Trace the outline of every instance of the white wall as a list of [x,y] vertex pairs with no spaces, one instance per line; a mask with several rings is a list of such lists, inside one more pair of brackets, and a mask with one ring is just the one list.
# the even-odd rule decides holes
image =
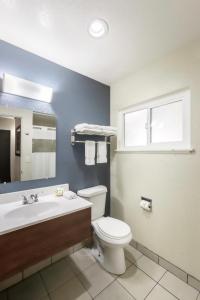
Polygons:
[[[119,110],[127,106],[187,87],[191,88],[192,140],[192,145],[195,149],[195,154],[152,154],[118,153],[111,151],[111,192],[112,198],[111,203],[112,215],[121,218],[130,224],[133,232],[133,238],[161,256],[183,269],[200,280],[200,161],[200,42],[178,51],[129,76],[123,80],[114,83],[111,87],[111,125],[117,125],[117,115]],[[139,208],[140,196],[153,198],[153,213],[146,213]]]

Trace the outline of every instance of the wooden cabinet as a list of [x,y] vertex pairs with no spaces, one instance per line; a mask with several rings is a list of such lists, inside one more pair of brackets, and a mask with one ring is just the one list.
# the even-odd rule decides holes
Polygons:
[[91,208],[87,208],[70,214],[47,221],[5,234],[0,236],[0,281],[9,277],[19,272],[21,272],[28,267],[37,263],[42,260],[51,256],[86,239],[91,237]]

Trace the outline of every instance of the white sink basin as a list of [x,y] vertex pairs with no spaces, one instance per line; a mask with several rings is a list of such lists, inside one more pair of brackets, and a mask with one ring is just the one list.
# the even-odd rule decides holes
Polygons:
[[91,207],[92,203],[80,197],[70,200],[63,197],[57,197],[53,194],[48,195],[39,197],[39,202],[23,205],[21,200],[8,202],[0,203],[0,235],[35,224],[49,220],[75,212],[84,209]]
[[5,218],[20,219],[29,219],[33,217],[37,217],[42,216],[42,215],[54,210],[54,209],[58,208],[59,204],[56,202],[39,202],[37,203],[36,203],[24,205],[13,210],[5,214]]

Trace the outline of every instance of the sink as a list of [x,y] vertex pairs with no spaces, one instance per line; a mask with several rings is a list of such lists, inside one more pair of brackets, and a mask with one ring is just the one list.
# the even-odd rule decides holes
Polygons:
[[28,219],[34,217],[39,217],[52,211],[58,208],[59,204],[55,202],[38,202],[33,204],[21,205],[21,206],[10,211],[5,214],[5,218],[11,219],[9,218],[16,219]]
[[91,202],[88,201],[78,196],[76,199],[69,200],[64,197],[58,197],[53,194],[47,194],[39,197],[39,201],[32,204],[23,205],[22,200],[16,199],[16,201],[10,201],[2,203],[0,202],[0,236],[9,232],[24,228],[30,226],[69,214],[88,208],[92,206]]

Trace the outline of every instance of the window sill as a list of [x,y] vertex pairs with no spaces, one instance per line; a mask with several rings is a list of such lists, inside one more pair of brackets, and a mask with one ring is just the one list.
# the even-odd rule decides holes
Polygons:
[[145,153],[156,154],[190,154],[195,152],[195,149],[191,148],[192,149],[171,149],[167,150],[161,149],[149,149],[145,150],[133,149],[119,149],[121,148],[114,150],[115,152],[120,153],[137,153],[141,154]]

